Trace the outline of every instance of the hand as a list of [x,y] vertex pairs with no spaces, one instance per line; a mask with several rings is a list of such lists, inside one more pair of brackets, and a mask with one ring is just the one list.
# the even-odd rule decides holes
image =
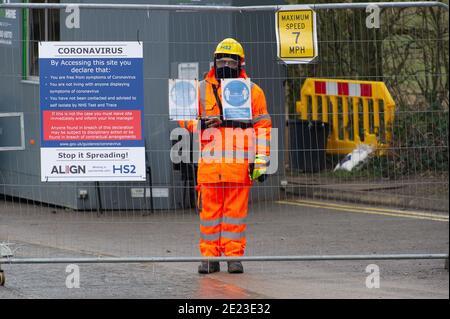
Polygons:
[[205,123],[207,128],[218,127],[219,127],[222,122],[219,118],[208,118],[210,119],[206,119]]
[[266,172],[269,162],[266,156],[257,154],[255,158],[255,159],[254,163],[250,163],[249,166],[250,179],[252,180],[256,180],[260,182],[264,182],[267,178],[267,176]]

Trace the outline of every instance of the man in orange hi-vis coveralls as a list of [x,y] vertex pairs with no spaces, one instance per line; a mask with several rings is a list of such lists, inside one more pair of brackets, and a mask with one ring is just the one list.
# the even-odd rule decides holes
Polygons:
[[[240,43],[233,39],[228,38],[219,43],[214,53],[214,65],[199,86],[199,121],[180,122],[180,126],[187,127],[192,132],[198,130],[200,137],[201,156],[198,165],[197,187],[201,201],[200,224],[200,251],[202,256],[215,257],[222,255],[236,257],[244,255],[246,244],[246,220],[248,209],[249,192],[253,180],[264,181],[267,167],[269,163],[271,118],[267,111],[266,100],[263,90],[257,84],[251,83],[251,120],[223,120],[221,79],[234,78],[248,78],[242,66],[245,58],[244,51]],[[204,274],[220,271],[220,263],[215,261],[203,261],[199,267],[198,272]],[[241,261],[229,261],[228,266],[228,273],[243,273],[243,267]]]

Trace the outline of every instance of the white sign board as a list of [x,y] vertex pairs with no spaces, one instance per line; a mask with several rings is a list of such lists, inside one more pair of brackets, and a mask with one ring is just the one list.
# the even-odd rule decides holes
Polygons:
[[41,182],[80,181],[146,181],[144,132],[143,59],[143,48],[141,43],[135,42],[42,42],[39,47],[41,129]]
[[[4,46],[9,47],[17,48],[20,42],[18,36],[19,38],[19,24],[20,14],[19,16],[20,10],[18,9],[8,9],[0,8],[0,47]],[[9,4],[11,0],[0,0],[0,4],[4,3]]]
[[198,80],[192,80],[169,79],[169,114],[170,120],[176,121],[177,120],[192,120],[197,119],[198,113]]
[[178,79],[194,80],[198,79],[199,67],[199,63],[197,62],[193,62],[189,63],[180,63],[178,66]]
[[250,79],[223,79],[221,83],[222,91],[222,96],[223,116],[225,120],[252,120],[251,97],[251,83]]
[[131,197],[134,198],[138,198],[151,197],[155,198],[160,197],[169,197],[169,189],[167,188],[153,187],[152,189],[148,188],[131,188]]

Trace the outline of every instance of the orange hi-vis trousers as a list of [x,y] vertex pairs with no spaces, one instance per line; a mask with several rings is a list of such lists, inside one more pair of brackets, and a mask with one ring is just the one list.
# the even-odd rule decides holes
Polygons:
[[222,183],[204,183],[199,185],[198,189],[201,200],[200,225],[200,251],[203,256],[220,256],[223,254],[226,256],[243,256],[246,245],[246,238],[245,234],[246,228],[246,220],[248,209],[248,204],[250,184],[224,182]]

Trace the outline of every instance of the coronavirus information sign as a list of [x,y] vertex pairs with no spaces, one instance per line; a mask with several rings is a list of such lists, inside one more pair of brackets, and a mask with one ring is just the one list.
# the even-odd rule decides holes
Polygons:
[[143,52],[142,43],[134,42],[41,42],[39,46],[41,137],[41,182],[58,181],[141,181],[146,180],[143,103]]
[[246,79],[223,79],[221,82],[222,88],[222,96],[223,116],[225,120],[252,120],[251,98],[250,79]]

